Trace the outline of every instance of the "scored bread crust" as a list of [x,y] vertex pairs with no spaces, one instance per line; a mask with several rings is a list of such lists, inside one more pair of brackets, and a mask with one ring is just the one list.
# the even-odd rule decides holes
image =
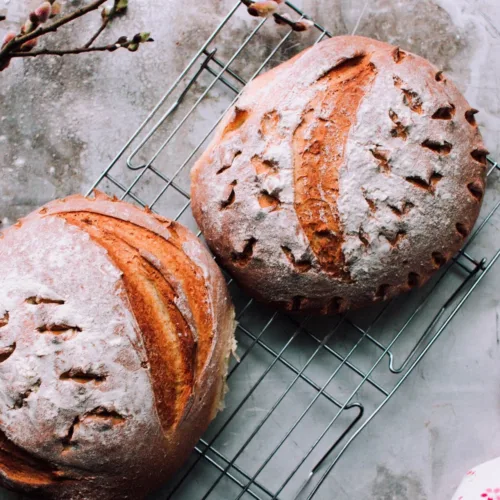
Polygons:
[[73,196],[47,204],[4,232],[0,245],[0,483],[8,488],[45,497],[76,499],[141,498],[173,474],[185,461],[221,405],[230,353],[234,343],[234,312],[222,274],[198,239],[181,225],[96,192],[95,199]]
[[453,84],[427,60],[388,44],[357,36],[339,36],[320,43],[251,82],[218,127],[212,142],[192,170],[192,211],[211,249],[244,289],[259,299],[287,310],[333,313],[368,305],[422,284],[460,248],[479,214],[485,184],[486,152],[474,116],[475,112]]

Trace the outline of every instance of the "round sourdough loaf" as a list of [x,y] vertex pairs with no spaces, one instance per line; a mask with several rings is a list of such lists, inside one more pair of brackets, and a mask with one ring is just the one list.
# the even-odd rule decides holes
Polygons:
[[0,483],[5,487],[42,497],[76,499],[142,498],[181,466],[221,405],[235,325],[233,309],[222,274],[208,252],[192,234],[181,225],[97,193],[94,200],[75,195],[49,204],[5,231],[0,242]]
[[474,117],[475,112],[453,84],[428,61],[390,45],[362,37],[342,36],[320,43],[253,81],[218,127],[212,143],[192,170],[193,213],[208,243],[221,262],[246,290],[257,298],[289,310],[333,313],[383,300],[422,284],[459,249],[478,216],[485,184],[486,154]]

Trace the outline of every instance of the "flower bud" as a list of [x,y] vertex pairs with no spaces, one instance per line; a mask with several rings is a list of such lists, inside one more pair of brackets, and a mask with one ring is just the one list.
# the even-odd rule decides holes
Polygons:
[[[292,24],[293,20],[292,22],[291,16],[287,13],[285,13],[274,17],[275,21],[278,25],[287,25]],[[288,21],[290,22],[285,22]]]
[[137,33],[132,39],[133,42],[136,43],[142,43],[150,41],[152,41],[152,39],[150,37],[150,33],[148,32],[140,32],[142,33]]
[[304,19],[294,23],[293,30],[299,32],[307,31],[308,30],[314,26],[314,22],[306,19]]
[[8,32],[5,36],[2,43],[2,48],[15,38],[16,38],[16,33],[12,32]]
[[128,6],[128,0],[118,0],[115,5],[115,11],[117,14],[121,14],[125,12],[127,10]]
[[49,18],[51,14],[52,8],[51,4],[47,1],[44,1],[34,12],[34,13],[37,17],[39,22],[41,23],[45,23]]
[[38,39],[36,38],[31,40],[30,40],[21,45],[20,50],[24,52],[28,52],[32,50],[37,44],[38,43]]
[[108,7],[106,7],[102,9],[101,14],[102,19],[104,20],[108,19],[111,13],[111,9]]
[[50,18],[52,18],[60,14],[61,10],[61,5],[58,1],[52,3]]
[[127,48],[129,51],[134,52],[138,50],[139,46],[139,44],[137,43],[131,43]]
[[273,0],[268,0],[264,1],[255,2],[247,9],[249,14],[256,17],[267,17],[275,13],[278,9],[278,3]]

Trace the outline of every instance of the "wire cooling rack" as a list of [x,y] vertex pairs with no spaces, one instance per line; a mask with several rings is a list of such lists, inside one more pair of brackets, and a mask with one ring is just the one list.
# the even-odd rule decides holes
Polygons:
[[[228,382],[230,388],[226,405],[196,448],[189,462],[165,489],[158,498],[195,499],[312,499],[349,446],[399,389],[500,256],[500,251],[485,234],[494,221],[498,221],[500,203],[491,189],[487,191],[478,225],[463,249],[424,287],[406,296],[364,311],[328,318],[298,318],[280,314],[248,299],[229,278],[228,283],[237,308],[238,360],[232,360]],[[287,27],[279,27],[271,20],[249,18],[239,0],[207,40],[119,153],[92,186],[179,221],[197,231],[189,206],[189,171],[224,114],[237,99],[246,83],[262,72],[331,34],[318,24],[308,33],[295,33]],[[498,181],[499,166],[489,158],[488,181]],[[285,6],[296,19],[308,16],[287,1]]]

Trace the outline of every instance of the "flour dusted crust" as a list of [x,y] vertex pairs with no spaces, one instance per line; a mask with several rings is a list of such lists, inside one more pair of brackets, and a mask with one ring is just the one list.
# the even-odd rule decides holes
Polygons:
[[97,193],[95,199],[75,196],[49,204],[6,231],[0,241],[0,482],[3,486],[39,496],[74,499],[141,498],[180,467],[218,409],[224,390],[229,354],[233,344],[234,314],[222,274],[197,239],[180,225]]
[[426,60],[388,44],[361,37],[345,36],[324,41],[253,81],[218,128],[211,144],[192,170],[193,213],[209,245],[240,284],[257,298],[289,310],[331,313],[364,306],[421,285],[460,248],[478,216],[484,190],[487,155],[471,108],[451,81]]

